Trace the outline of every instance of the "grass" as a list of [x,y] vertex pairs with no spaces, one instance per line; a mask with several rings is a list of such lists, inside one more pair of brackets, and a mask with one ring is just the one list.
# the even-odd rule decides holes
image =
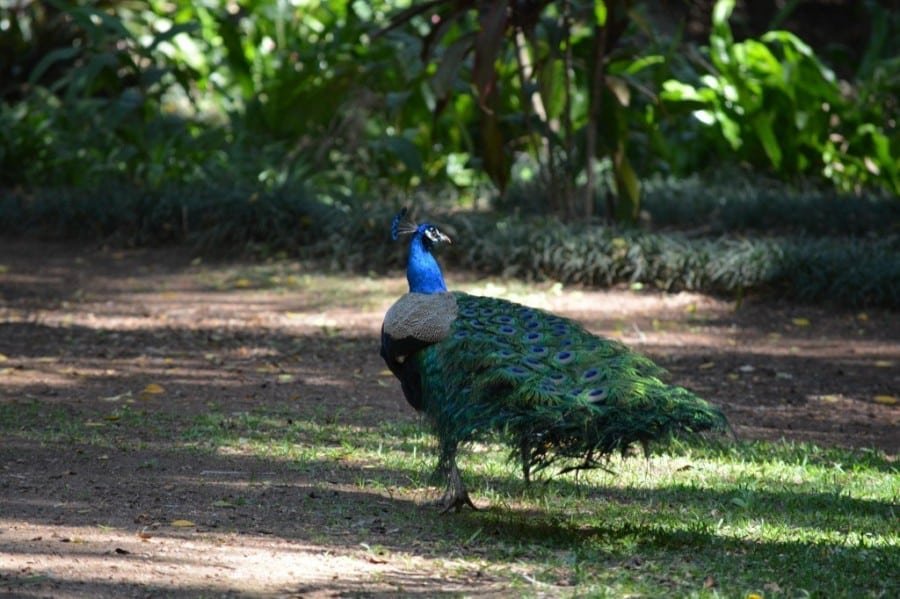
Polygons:
[[[227,414],[214,411],[183,420],[150,411],[120,409],[112,420],[76,419],[63,409],[41,410],[37,404],[0,404],[0,425],[5,437],[22,436],[50,443],[84,443],[133,449],[135,438],[119,434],[120,429],[141,430],[170,451],[237,455],[287,463],[321,492],[340,488],[356,501],[337,499],[317,505],[322,532],[311,542],[327,542],[354,522],[369,516],[378,497],[390,499],[378,513],[389,536],[365,544],[379,558],[402,557],[414,546],[448,568],[481,572],[526,596],[655,597],[895,597],[900,595],[900,532],[897,515],[900,478],[896,464],[877,451],[822,448],[810,444],[755,442],[697,448],[675,445],[649,459],[614,459],[608,464],[612,473],[600,471],[524,485],[504,448],[489,442],[475,444],[462,453],[461,465],[473,496],[486,510],[444,516],[414,506],[417,502],[438,496],[440,490],[426,487],[435,458],[432,436],[418,424],[385,423],[366,427],[341,425],[339,414],[299,420],[289,407]],[[228,500],[241,504],[254,501],[240,496]]]
[[[783,596],[897,596],[900,561],[900,532],[896,524],[896,503],[900,488],[897,469],[880,454],[836,449],[824,450],[813,445],[759,442],[698,450],[679,448],[646,461],[638,459],[613,460],[609,466],[616,474],[597,472],[575,479],[570,476],[526,487],[506,459],[506,449],[492,444],[479,444],[465,453],[462,464],[475,498],[491,505],[485,511],[435,518],[443,536],[443,546],[474,566],[487,563],[491,571],[524,583],[532,591],[594,596],[662,595],[710,597]],[[417,426],[388,424],[366,429],[292,421],[267,414],[241,414],[234,417],[206,416],[191,431],[211,449],[229,448],[271,459],[288,459],[311,474],[340,462],[361,474],[354,482],[362,491],[374,488],[390,489],[392,495],[414,495],[425,482],[432,463],[433,440]],[[410,527],[400,520],[391,523],[401,536]]]

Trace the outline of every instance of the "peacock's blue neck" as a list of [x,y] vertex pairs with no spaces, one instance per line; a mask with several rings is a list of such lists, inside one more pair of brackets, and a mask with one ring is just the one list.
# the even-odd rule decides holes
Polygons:
[[407,276],[410,292],[431,294],[435,293],[446,292],[447,288],[439,265],[433,255],[425,245],[422,234],[415,234],[411,240],[407,267]]

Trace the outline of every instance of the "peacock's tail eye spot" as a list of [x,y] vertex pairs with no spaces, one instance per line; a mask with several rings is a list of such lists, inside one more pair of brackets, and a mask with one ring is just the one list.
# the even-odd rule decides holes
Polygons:
[[499,327],[498,331],[503,334],[508,335],[514,334],[517,330],[513,327],[508,325],[504,325],[504,326]]
[[523,359],[523,362],[527,365],[532,368],[539,368],[543,365],[541,361],[530,356]]
[[539,356],[543,356],[548,354],[548,350],[545,347],[538,345],[531,347],[530,352],[532,355]]
[[566,377],[563,375],[559,373],[555,373],[549,376],[549,380],[555,384],[558,384],[564,382]]
[[598,401],[606,398],[607,394],[607,390],[604,388],[596,388],[591,390],[588,394],[589,399],[594,401]]
[[595,367],[586,371],[583,375],[583,379],[587,381],[593,380],[599,377],[599,371]]
[[574,341],[570,338],[567,338],[563,339],[558,342],[559,346],[564,347],[568,347],[572,345],[573,345]]
[[562,351],[557,353],[555,357],[557,361],[564,364],[572,361],[573,357],[573,353],[568,351]]
[[523,376],[528,374],[528,371],[524,368],[520,366],[510,366],[505,369],[506,372],[515,376]]
[[534,320],[530,320],[525,325],[526,329],[531,330],[538,328],[540,325],[539,321]]
[[533,332],[528,334],[527,334],[524,339],[526,343],[534,343],[541,339],[541,335],[539,333]]
[[510,324],[514,322],[513,318],[507,315],[501,315],[496,318],[495,321],[502,324]]
[[462,330],[455,332],[454,336],[456,339],[460,339],[468,337],[469,335],[468,331]]

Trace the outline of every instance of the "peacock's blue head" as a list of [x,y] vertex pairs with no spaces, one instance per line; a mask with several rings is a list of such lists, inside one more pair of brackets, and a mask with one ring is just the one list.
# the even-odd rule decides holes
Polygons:
[[429,223],[416,224],[415,222],[406,218],[408,212],[407,208],[402,208],[398,214],[394,217],[391,227],[391,235],[393,240],[397,240],[402,235],[412,235],[411,243],[420,241],[425,248],[430,251],[444,243],[451,244],[451,240],[447,235],[443,233],[435,226]]
[[411,235],[409,256],[407,266],[407,278],[412,292],[427,293],[445,292],[447,290],[440,267],[432,254],[433,250],[443,244],[450,244],[452,240],[435,226],[429,223],[418,224],[406,219],[407,209],[403,208],[393,219],[391,227],[392,238],[396,240],[402,235]]

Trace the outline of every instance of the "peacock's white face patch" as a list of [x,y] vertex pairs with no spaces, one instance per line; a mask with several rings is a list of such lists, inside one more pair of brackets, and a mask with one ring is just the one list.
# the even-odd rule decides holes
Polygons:
[[430,225],[424,230],[424,235],[427,240],[429,245],[435,245],[441,243],[445,243],[450,244],[451,242],[450,238],[437,229],[435,226]]

